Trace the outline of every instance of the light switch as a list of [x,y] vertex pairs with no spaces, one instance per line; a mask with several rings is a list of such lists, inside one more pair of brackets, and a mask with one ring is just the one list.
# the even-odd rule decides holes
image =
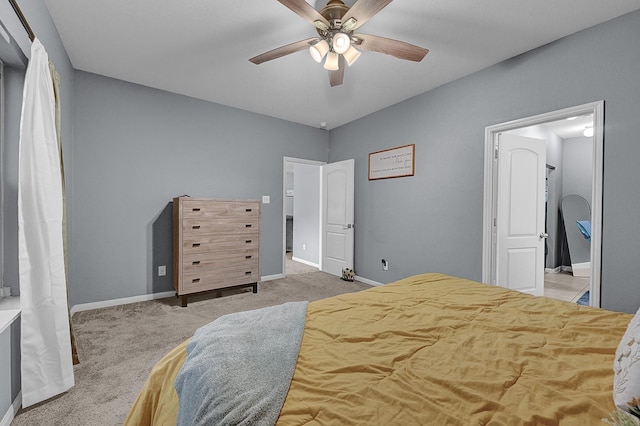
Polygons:
[[262,203],[265,204],[269,204],[270,202],[270,196],[268,195],[263,195],[262,198]]

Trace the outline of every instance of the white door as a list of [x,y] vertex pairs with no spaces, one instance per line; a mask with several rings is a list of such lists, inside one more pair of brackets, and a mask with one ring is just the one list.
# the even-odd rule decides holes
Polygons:
[[343,268],[353,269],[354,251],[354,168],[355,160],[351,159],[322,166],[322,183],[321,254],[321,261],[320,270],[341,277]]
[[544,295],[545,213],[545,196],[546,141],[503,133],[498,137],[498,163],[496,221],[496,284],[501,286],[535,295]]

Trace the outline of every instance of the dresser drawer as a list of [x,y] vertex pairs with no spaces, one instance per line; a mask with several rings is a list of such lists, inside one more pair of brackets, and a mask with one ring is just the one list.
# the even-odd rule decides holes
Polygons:
[[235,218],[220,218],[209,217],[205,218],[194,218],[184,219],[182,224],[183,234],[185,237],[195,235],[221,233],[252,233],[258,228],[259,222],[259,217]]
[[183,275],[181,294],[217,289],[239,285],[252,283],[260,281],[258,268],[240,268],[236,265],[218,269],[212,273],[208,273],[201,271],[185,271]]
[[195,270],[206,271],[213,271],[217,269],[227,268],[231,265],[239,265],[254,267],[259,265],[259,251],[256,247],[255,249],[234,249],[225,251],[218,254],[207,253],[207,252],[192,254],[185,254],[182,259],[183,271],[191,271]]
[[212,235],[198,235],[184,236],[182,244],[182,252],[183,256],[188,254],[201,253],[214,253],[217,255],[230,250],[245,249],[257,249],[259,246],[259,236],[254,229],[253,233],[220,235],[216,234]]
[[212,203],[208,201],[198,200],[184,200],[182,209],[183,219],[213,219],[217,220],[224,219],[252,218],[257,219],[259,216],[259,204],[252,202],[235,201],[220,203]]

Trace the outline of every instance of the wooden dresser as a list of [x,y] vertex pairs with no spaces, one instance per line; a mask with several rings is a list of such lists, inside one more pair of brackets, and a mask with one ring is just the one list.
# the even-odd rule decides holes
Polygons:
[[187,306],[187,295],[199,292],[252,285],[254,294],[257,292],[257,283],[260,279],[259,266],[260,202],[252,200],[221,200],[186,197],[173,198],[173,279],[176,295],[181,297],[182,307]]

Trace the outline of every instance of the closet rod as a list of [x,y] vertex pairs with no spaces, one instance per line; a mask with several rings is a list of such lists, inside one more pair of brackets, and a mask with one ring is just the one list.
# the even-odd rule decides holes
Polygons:
[[20,8],[16,2],[16,0],[8,0],[17,15],[28,35],[30,40],[33,42],[35,38],[35,35]]

